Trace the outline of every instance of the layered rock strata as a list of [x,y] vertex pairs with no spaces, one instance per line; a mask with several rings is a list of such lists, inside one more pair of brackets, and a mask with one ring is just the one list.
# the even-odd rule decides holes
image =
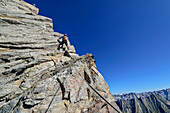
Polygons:
[[90,54],[79,56],[75,51],[74,46],[70,45],[70,41],[69,44],[70,48],[69,53],[71,55],[72,59],[64,52],[68,48],[63,48],[63,50],[58,51],[57,48],[58,44],[57,39],[64,35],[53,31],[52,19],[38,15],[38,9],[32,5],[27,3],[22,0],[0,0],[0,113],[46,113],[44,112],[53,113],[94,113],[92,112],[101,113],[115,113],[117,112],[108,105],[94,92],[90,88],[85,81],[85,80],[89,83],[104,97],[118,109],[119,109],[115,102],[113,97],[110,92],[109,88],[102,75],[98,71],[95,64],[94,56]]

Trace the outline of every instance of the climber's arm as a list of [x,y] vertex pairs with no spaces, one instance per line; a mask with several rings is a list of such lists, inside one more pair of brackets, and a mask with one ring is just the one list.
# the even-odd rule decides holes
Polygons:
[[61,36],[60,38],[56,39],[58,40],[62,38]]

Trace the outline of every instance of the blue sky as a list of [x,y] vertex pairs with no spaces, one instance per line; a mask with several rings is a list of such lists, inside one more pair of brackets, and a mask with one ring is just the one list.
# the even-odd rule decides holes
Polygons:
[[91,53],[95,56],[96,62],[98,69],[104,77],[110,88],[112,94],[117,94],[122,93],[137,92],[141,92],[157,90],[170,87],[170,6],[169,8],[170,0],[47,0],[25,0],[31,4],[35,3],[40,10],[39,14],[53,19],[54,27],[54,31],[62,33],[67,33],[70,41],[75,47],[78,54],[83,55],[87,53]]

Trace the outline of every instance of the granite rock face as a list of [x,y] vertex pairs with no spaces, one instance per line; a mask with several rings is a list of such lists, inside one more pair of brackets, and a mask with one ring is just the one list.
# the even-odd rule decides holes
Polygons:
[[[117,112],[108,105],[87,85],[86,81],[92,85],[97,91],[118,109],[119,109],[115,102],[113,97],[110,92],[109,88],[102,75],[99,73],[95,64],[94,56],[90,54],[79,56],[75,51],[74,46],[70,45],[69,41],[69,50],[64,47],[61,51],[57,50],[58,43],[57,39],[64,35],[53,31],[52,19],[38,15],[39,9],[27,3],[22,0],[0,0],[0,113],[46,113],[44,112],[53,113],[106,113],[108,112],[113,113]],[[69,52],[72,58],[70,58],[65,50]]]
[[170,88],[168,89],[157,91],[152,92],[138,93],[140,94],[134,93],[124,94],[118,95],[114,95],[115,100],[117,104],[120,108],[123,113],[170,113]]

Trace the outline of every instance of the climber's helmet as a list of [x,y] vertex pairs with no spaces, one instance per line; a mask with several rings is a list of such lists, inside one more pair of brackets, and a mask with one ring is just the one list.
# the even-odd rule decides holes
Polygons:
[[67,34],[64,34],[64,36],[67,36]]

